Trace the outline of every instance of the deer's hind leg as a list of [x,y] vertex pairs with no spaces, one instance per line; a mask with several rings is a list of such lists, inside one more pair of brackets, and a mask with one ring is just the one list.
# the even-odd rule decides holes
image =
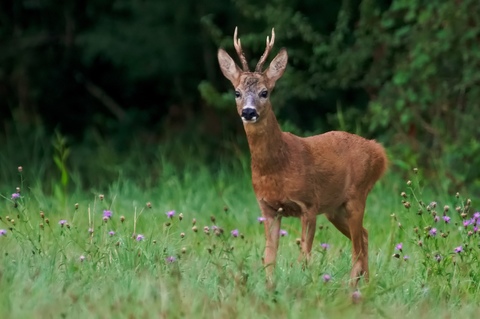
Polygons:
[[330,214],[326,215],[329,221],[344,235],[352,241],[352,268],[350,276],[352,286],[356,287],[361,277],[368,281],[368,232],[363,226],[363,220],[365,205],[365,201],[357,200],[350,200],[339,211],[334,214]]

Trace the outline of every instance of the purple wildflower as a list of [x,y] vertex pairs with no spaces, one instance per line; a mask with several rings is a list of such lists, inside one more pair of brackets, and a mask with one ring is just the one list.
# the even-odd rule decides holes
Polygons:
[[288,235],[288,232],[285,230],[281,229],[279,232],[280,236],[282,236],[283,237]]
[[171,219],[172,218],[173,218],[176,212],[174,211],[176,210],[174,210],[166,212],[167,217]]
[[4,229],[0,229],[0,236],[6,236],[7,235],[7,231]]
[[445,223],[449,223],[451,219],[449,216],[443,216],[443,219]]
[[20,196],[20,194],[18,193],[14,193],[11,195],[11,199],[14,200],[18,199]]
[[167,263],[174,263],[176,261],[176,257],[172,256],[170,256],[165,259]]
[[59,223],[59,225],[63,226],[62,227],[68,222],[65,220],[60,220]]
[[480,218],[480,212],[477,212],[473,214],[473,218],[476,220],[479,220]]
[[410,257],[407,255],[406,254],[403,258],[404,262],[405,261],[409,260]]
[[320,245],[322,248],[322,249],[326,250],[331,246],[327,243],[323,243]]
[[464,220],[463,222],[463,226],[466,227],[470,225],[471,224],[471,220]]
[[400,243],[396,245],[395,248],[396,249],[400,251],[402,251],[403,245],[403,243]]
[[440,262],[442,260],[442,256],[440,254],[436,254],[434,257],[437,262]]
[[459,246],[455,248],[454,251],[454,252],[458,254],[459,253],[463,251],[463,247],[461,246]]
[[324,282],[326,283],[330,281],[331,280],[331,276],[327,274],[324,274],[323,277],[322,276]]
[[103,213],[103,217],[104,221],[106,219],[110,219],[112,216],[112,212],[109,210],[104,210]]
[[266,219],[265,217],[258,217],[257,220],[261,225]]
[[432,228],[429,232],[429,235],[432,236],[432,237],[437,235],[437,230],[436,228]]
[[235,229],[231,231],[231,235],[234,237],[238,237],[239,236],[239,232],[238,229]]
[[477,233],[478,231],[478,227],[476,226],[475,225],[473,229],[474,233]]
[[108,233],[110,237],[114,236],[115,234],[115,232],[113,231],[109,231],[109,233]]
[[143,241],[145,239],[144,235],[140,234],[139,233],[136,237],[136,241]]

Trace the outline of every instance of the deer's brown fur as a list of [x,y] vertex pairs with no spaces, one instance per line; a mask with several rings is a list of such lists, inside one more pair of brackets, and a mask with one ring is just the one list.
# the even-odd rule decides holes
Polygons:
[[[387,158],[383,147],[376,142],[347,132],[335,131],[304,138],[286,132],[282,132],[274,114],[269,98],[269,93],[273,90],[276,81],[283,75],[288,59],[286,50],[282,49],[264,72],[258,72],[262,67],[257,65],[256,72],[241,70],[224,50],[219,49],[218,58],[222,72],[232,83],[238,95],[236,99],[238,112],[244,120],[244,126],[251,154],[252,184],[265,221],[266,246],[264,260],[269,278],[271,277],[278,247],[280,226],[282,217],[299,217],[302,222],[302,232],[301,243],[303,255],[308,258],[310,254],[316,227],[316,216],[323,212],[334,226],[352,241],[353,248],[352,257],[353,267],[351,273],[352,284],[356,285],[361,275],[368,279],[368,232],[363,226],[363,220],[367,196],[377,180],[382,176],[387,167]],[[250,120],[246,120],[242,113],[246,107],[255,110],[257,116]],[[236,32],[234,39],[238,54],[244,57]],[[269,45],[268,37],[266,55],[273,45],[274,34],[272,29],[272,40]],[[267,97],[262,96],[262,91],[267,91]]]

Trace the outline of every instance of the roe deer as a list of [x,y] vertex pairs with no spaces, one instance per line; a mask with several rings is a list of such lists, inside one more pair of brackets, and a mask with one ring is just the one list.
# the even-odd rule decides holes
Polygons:
[[283,74],[286,67],[288,58],[286,49],[282,48],[266,70],[261,70],[274,43],[275,35],[272,28],[272,38],[267,37],[266,48],[257,65],[254,72],[250,72],[236,28],[234,34],[234,45],[242,65],[241,70],[224,49],[218,49],[218,60],[222,73],[234,85],[237,110],[243,122],[251,155],[252,184],[264,219],[266,242],[264,260],[268,280],[272,278],[279,242],[279,234],[282,217],[297,217],[301,219],[302,228],[301,243],[302,256],[309,257],[316,228],[316,216],[322,212],[336,228],[353,242],[351,284],[356,287],[362,275],[368,281],[368,232],[363,226],[363,219],[367,196],[377,180],[382,176],[387,167],[387,159],[384,148],[375,141],[342,131],[333,131],[318,135],[304,138],[282,131],[275,117],[269,97],[277,81]]

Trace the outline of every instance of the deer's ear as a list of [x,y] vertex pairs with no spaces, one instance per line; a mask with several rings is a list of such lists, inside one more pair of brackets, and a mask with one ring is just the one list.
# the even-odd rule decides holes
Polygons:
[[219,64],[222,72],[225,77],[231,81],[234,86],[235,86],[238,81],[241,71],[234,61],[228,54],[225,50],[221,49],[219,49],[217,55]]
[[286,68],[288,60],[288,56],[287,52],[285,48],[282,48],[275,58],[273,59],[268,68],[265,72],[268,79],[273,82],[277,81],[283,74]]

